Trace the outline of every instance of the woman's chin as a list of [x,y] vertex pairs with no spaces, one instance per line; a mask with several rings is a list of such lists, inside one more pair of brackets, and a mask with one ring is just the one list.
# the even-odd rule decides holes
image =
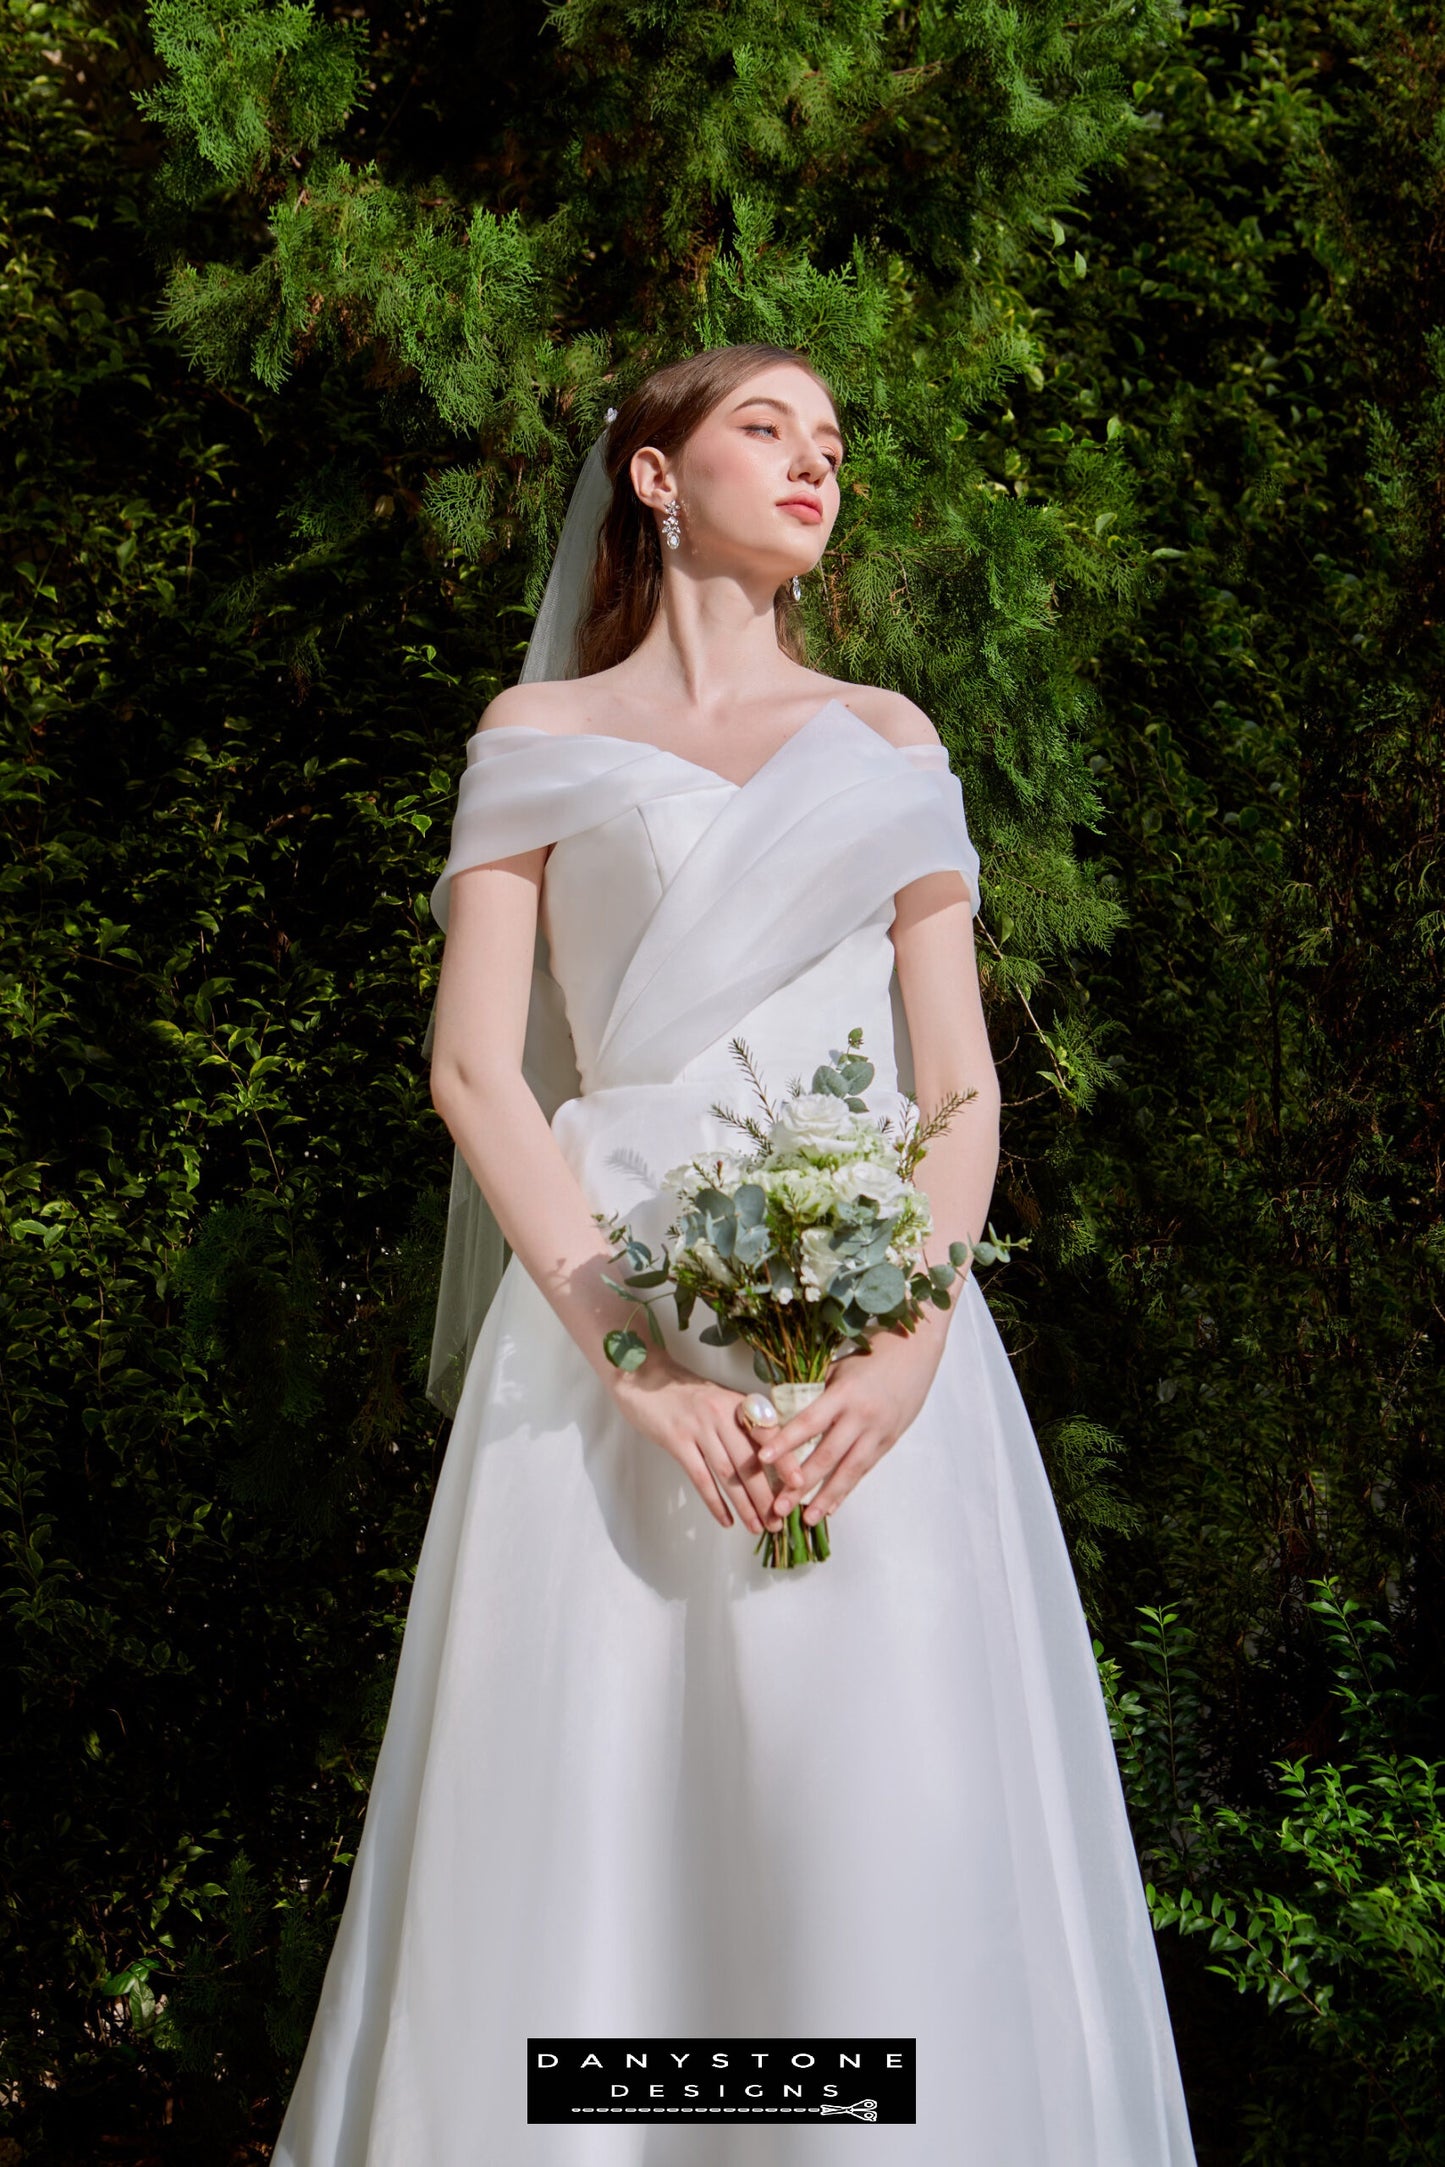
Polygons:
[[799,529],[793,549],[778,549],[776,536],[770,537],[773,547],[760,548],[755,541],[720,549],[710,564],[705,559],[714,553],[710,550],[697,552],[702,561],[695,566],[701,576],[732,576],[765,585],[771,593],[789,584],[794,577],[805,579],[817,569],[822,553],[819,549],[795,546],[805,538]]

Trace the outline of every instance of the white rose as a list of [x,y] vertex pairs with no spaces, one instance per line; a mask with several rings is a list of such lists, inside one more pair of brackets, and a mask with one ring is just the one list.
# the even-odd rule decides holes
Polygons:
[[771,1130],[769,1149],[774,1154],[823,1152],[829,1154],[853,1151],[860,1118],[848,1108],[843,1100],[830,1093],[810,1093],[786,1100]]
[[710,1155],[699,1155],[699,1160],[671,1168],[662,1178],[664,1188],[674,1193],[691,1195],[701,1188],[713,1186],[728,1194],[740,1183],[742,1176],[742,1161],[737,1155],[718,1153]]
[[912,1187],[899,1176],[895,1165],[882,1165],[870,1159],[860,1159],[841,1167],[832,1178],[838,1198],[853,1203],[864,1196],[878,1203],[885,1213],[892,1213],[902,1205]]

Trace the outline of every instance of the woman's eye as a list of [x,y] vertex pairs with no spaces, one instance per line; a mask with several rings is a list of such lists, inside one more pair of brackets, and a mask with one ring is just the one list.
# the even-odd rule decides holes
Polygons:
[[[767,423],[743,425],[745,432],[760,430],[772,436],[776,436],[778,432],[776,424]],[[834,474],[839,471],[841,464],[840,456],[829,453],[824,453]]]

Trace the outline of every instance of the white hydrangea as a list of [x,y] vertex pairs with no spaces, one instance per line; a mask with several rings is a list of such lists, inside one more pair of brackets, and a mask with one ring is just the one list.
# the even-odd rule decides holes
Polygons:
[[768,1196],[797,1217],[817,1219],[827,1216],[838,1196],[837,1177],[832,1171],[805,1165],[762,1171],[758,1178]]
[[903,1205],[897,1216],[894,1237],[900,1241],[923,1238],[934,1229],[932,1215],[927,1196],[910,1184],[905,1184]]
[[923,1242],[933,1229],[932,1215],[926,1195],[909,1184],[904,1184],[904,1202],[895,1219],[892,1239],[887,1250],[888,1260],[906,1271],[922,1265],[921,1249]]

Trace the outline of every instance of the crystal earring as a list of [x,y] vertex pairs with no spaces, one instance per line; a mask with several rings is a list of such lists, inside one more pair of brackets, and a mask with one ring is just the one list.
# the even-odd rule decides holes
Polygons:
[[661,522],[663,535],[669,548],[675,549],[680,546],[680,520],[677,499],[669,500]]
[[797,575],[793,575],[791,583],[792,594],[795,601],[800,601],[802,595],[801,578]]

